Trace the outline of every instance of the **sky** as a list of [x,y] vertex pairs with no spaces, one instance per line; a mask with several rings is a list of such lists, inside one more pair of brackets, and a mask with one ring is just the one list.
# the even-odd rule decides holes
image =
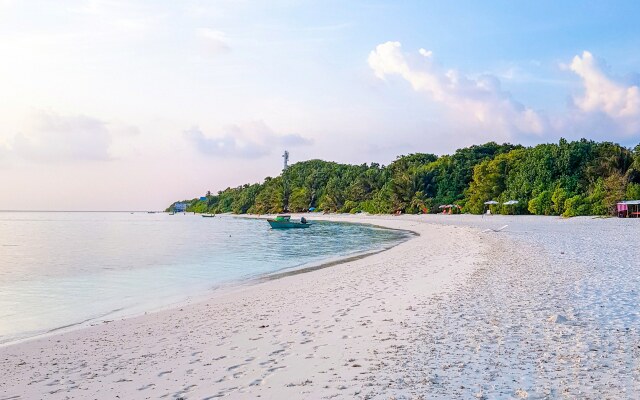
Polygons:
[[76,1],[0,0],[0,210],[162,210],[175,200],[188,199],[280,174],[284,149],[291,153],[291,162],[316,158],[347,163],[389,163],[399,155],[420,152],[447,154],[466,146],[492,141],[526,144],[557,142],[559,138],[605,140],[631,147],[640,143],[640,11],[638,1],[402,1],[310,1],[278,0],[164,1],[108,0]]

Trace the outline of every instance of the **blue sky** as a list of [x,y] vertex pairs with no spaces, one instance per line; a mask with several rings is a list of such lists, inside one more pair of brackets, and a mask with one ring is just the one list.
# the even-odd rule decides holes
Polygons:
[[636,2],[467,1],[449,2],[324,1],[125,1],[121,0],[61,1],[0,0],[0,184],[4,189],[0,209],[158,209],[175,199],[187,198],[279,174],[281,152],[287,147],[294,161],[315,158],[355,163],[392,161],[397,155],[418,152],[449,153],[460,147],[492,140],[528,144],[586,137],[634,146],[640,142],[640,29],[635,21],[640,7]]

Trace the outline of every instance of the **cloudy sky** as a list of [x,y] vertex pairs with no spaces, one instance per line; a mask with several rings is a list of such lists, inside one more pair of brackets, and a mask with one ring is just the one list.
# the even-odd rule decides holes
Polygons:
[[460,147],[490,141],[530,144],[585,137],[633,146],[640,142],[640,27],[637,23],[640,2],[474,1],[443,2],[244,0],[203,1],[115,0],[75,1],[0,0],[0,209],[110,210],[161,209],[176,199],[190,198],[279,174],[282,150],[289,149],[292,161],[316,158],[353,163],[371,162],[388,163],[398,155],[414,152],[448,153]]

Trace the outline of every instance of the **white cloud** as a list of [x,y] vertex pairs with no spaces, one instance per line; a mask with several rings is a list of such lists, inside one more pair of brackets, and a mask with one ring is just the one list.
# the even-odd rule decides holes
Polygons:
[[430,57],[434,54],[433,53],[432,51],[428,51],[422,48],[418,50],[420,51],[419,52],[422,56],[426,57]]
[[71,161],[104,160],[110,159],[109,148],[112,139],[106,123],[100,120],[83,115],[73,116],[64,116],[51,112],[39,112],[33,114],[29,119],[24,130],[16,135],[11,146],[11,153],[22,158],[40,162],[64,162]]
[[211,56],[217,56],[231,51],[231,48],[228,43],[228,39],[225,33],[223,32],[207,28],[201,28],[196,32],[199,38],[204,52]]
[[628,85],[607,75],[590,52],[584,51],[582,56],[576,55],[569,66],[570,70],[579,76],[582,80],[585,92],[580,96],[574,97],[574,104],[580,111],[587,114],[596,113],[601,113],[608,117],[626,134],[636,134],[640,129],[640,88],[636,85]]
[[185,138],[201,153],[208,156],[246,158],[258,158],[269,154],[275,149],[279,150],[285,147],[292,147],[308,145],[313,141],[297,134],[278,135],[274,131],[261,121],[257,121],[241,125],[234,125],[227,127],[222,135],[214,137],[210,137],[204,134],[202,130],[197,127],[194,127],[184,132]]
[[443,70],[433,60],[433,53],[424,49],[419,49],[419,55],[405,55],[401,50],[401,44],[397,42],[387,42],[377,46],[369,55],[368,63],[377,77],[384,80],[389,76],[397,75],[405,79],[415,91],[428,93],[434,101],[444,106],[455,118],[457,124],[464,124],[470,129],[494,136],[499,135],[506,139],[518,133],[541,135],[545,130],[547,124],[544,118],[535,111],[514,100],[509,92],[502,90],[500,81],[493,75],[484,75],[475,79],[469,78],[453,69]]
[[400,42],[387,42],[377,46],[369,55],[368,62],[376,77],[385,80],[392,76],[399,76],[408,82],[415,91],[427,93],[433,101],[449,112],[442,119],[449,126],[448,130],[461,133],[474,140],[492,139],[527,140],[522,135],[580,137],[590,137],[600,139],[615,137],[630,138],[640,135],[640,91],[637,74],[631,74],[628,80],[613,77],[602,67],[588,51],[574,57],[570,65],[563,67],[580,77],[583,85],[583,94],[574,97],[570,108],[548,115],[536,111],[515,100],[510,93],[501,88],[501,81],[494,75],[482,75],[476,78],[470,78],[453,69],[444,69],[434,62],[432,52],[421,48],[417,54],[403,54]]

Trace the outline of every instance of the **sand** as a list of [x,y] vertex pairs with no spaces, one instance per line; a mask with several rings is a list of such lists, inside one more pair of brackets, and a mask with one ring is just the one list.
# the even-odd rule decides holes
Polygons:
[[617,332],[581,319],[572,309],[565,291],[570,291],[579,267],[561,266],[540,248],[515,247],[499,233],[484,233],[474,227],[449,225],[445,217],[402,216],[398,217],[337,216],[323,218],[368,223],[416,232],[420,235],[382,253],[317,270],[251,285],[215,291],[207,299],[168,310],[0,347],[0,399],[158,399],[266,398],[271,399],[374,398],[638,398],[639,343],[635,328]]

